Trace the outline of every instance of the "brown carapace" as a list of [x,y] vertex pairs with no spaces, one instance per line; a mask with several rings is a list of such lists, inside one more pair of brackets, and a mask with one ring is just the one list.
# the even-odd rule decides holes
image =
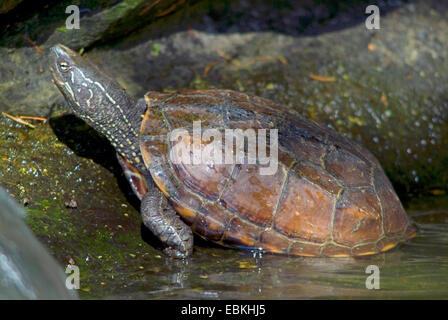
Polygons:
[[[414,236],[416,232],[378,161],[369,151],[332,130],[302,117],[283,106],[262,98],[226,90],[200,90],[178,93],[166,93],[148,92],[145,97],[148,108],[142,121],[140,143],[143,159],[157,185],[187,224],[199,235],[226,246],[258,248],[275,253],[315,257],[319,256],[340,257],[369,255],[385,251]],[[273,175],[260,175],[259,164],[191,164],[175,161],[169,156],[174,144],[168,137],[173,130],[181,128],[192,131],[194,120],[201,120],[202,128],[233,129],[278,129],[278,168]],[[210,141],[202,141],[201,147]]]

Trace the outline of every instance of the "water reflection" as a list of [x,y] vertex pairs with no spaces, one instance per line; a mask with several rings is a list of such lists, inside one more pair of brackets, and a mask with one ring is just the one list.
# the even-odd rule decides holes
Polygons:
[[[419,230],[418,235],[410,241],[387,253],[359,258],[306,258],[277,256],[258,252],[242,251],[213,247],[197,246],[194,256],[189,260],[182,263],[165,260],[163,267],[156,273],[146,273],[140,282],[142,286],[138,289],[132,285],[135,290],[124,295],[120,294],[114,296],[123,298],[162,299],[306,299],[320,298],[341,299],[345,298],[360,299],[411,299],[448,298],[448,210],[431,210],[427,208],[436,205],[428,201],[423,209],[421,203],[413,204],[408,210]],[[370,273],[366,273],[366,268],[370,265],[377,265],[380,271],[380,290],[366,289],[366,280]]]

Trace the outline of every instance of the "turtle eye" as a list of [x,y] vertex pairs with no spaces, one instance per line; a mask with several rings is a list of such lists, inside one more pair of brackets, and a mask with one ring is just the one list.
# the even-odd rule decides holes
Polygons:
[[63,61],[59,63],[59,68],[60,66],[61,71],[65,72],[71,69],[70,68],[70,67],[68,63],[64,61]]

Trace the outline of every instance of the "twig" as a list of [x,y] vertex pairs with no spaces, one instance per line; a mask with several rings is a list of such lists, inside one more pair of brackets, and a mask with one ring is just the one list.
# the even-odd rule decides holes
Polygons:
[[143,16],[144,15],[149,11],[156,5],[161,1],[159,0],[157,0],[151,3],[138,14],[139,16]]
[[187,31],[190,37],[191,37],[196,40],[197,39],[199,38],[197,37],[195,32],[192,28],[188,28]]
[[175,10],[178,6],[182,5],[185,1],[186,0],[180,0],[178,1],[172,5],[167,9],[160,13],[155,16],[156,18],[165,16],[169,14]]
[[35,127],[35,126],[26,121],[25,121],[21,119],[8,114],[4,112],[2,112],[2,115],[6,117],[11,119],[12,120],[17,122],[28,126],[34,129]]
[[203,77],[206,77],[209,72],[218,62],[219,61],[215,61],[207,65],[204,69],[203,73]]
[[271,57],[262,56],[258,56],[254,58],[259,61],[272,61],[275,59]]
[[287,61],[285,57],[281,56],[279,56],[278,59],[283,65],[287,65],[288,62]]
[[223,52],[222,50],[218,49],[217,51],[218,55],[219,55],[226,60],[231,60],[231,57]]
[[35,49],[39,54],[42,54],[42,51],[38,45],[26,35],[24,35],[25,40],[29,42]]
[[36,120],[46,122],[47,120],[47,119],[42,117],[26,116],[19,116],[20,119],[32,120]]
[[314,73],[310,73],[309,76],[311,79],[323,82],[334,82],[335,80],[335,78],[333,77],[328,77],[312,74]]

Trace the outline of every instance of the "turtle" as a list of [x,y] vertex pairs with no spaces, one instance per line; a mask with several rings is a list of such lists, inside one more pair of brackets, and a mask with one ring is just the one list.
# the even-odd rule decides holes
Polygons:
[[[134,192],[141,201],[141,214],[143,223],[163,244],[163,252],[170,257],[185,258],[193,253],[193,232],[201,237],[227,247],[249,249],[283,255],[310,257],[352,257],[375,254],[389,250],[415,236],[417,230],[408,217],[392,185],[376,157],[364,147],[327,126],[320,124],[292,109],[264,98],[236,91],[215,89],[172,92],[149,91],[140,99],[132,99],[118,82],[103,72],[86,58],[59,43],[50,50],[53,81],[75,114],[106,137],[116,150],[118,160]],[[261,168],[267,169],[267,164],[259,159],[223,162],[213,161],[182,162],[197,148],[218,154],[226,148],[230,154],[241,151],[233,145],[224,145],[200,135],[193,139],[195,124],[199,121],[201,128],[243,133],[243,155],[248,155],[249,131],[269,139],[265,151],[277,155],[271,159],[277,168],[268,174],[263,174]],[[173,139],[173,133],[185,132],[190,135],[179,135]],[[185,150],[182,160],[179,151]]]

